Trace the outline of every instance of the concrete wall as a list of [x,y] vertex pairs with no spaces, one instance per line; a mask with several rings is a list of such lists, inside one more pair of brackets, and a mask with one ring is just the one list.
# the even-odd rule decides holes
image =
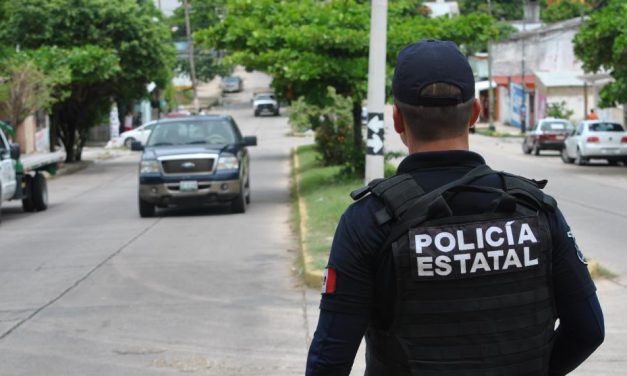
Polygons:
[[521,65],[522,55],[522,43],[524,39],[525,49],[525,74],[531,74],[535,71],[582,71],[581,64],[575,59],[572,41],[579,28],[581,21],[577,18],[552,25],[548,27],[524,33],[519,33],[507,40],[492,45],[493,61],[493,75],[520,75],[522,69]]

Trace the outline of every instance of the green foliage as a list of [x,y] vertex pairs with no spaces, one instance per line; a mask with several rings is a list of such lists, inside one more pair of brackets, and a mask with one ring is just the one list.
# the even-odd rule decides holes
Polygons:
[[588,5],[578,0],[562,0],[550,6],[548,6],[541,11],[541,19],[545,22],[552,23],[574,18],[579,17],[583,14],[588,12],[592,8]]
[[[493,17],[499,20],[518,20],[523,18],[523,0],[491,0],[491,12]],[[474,12],[489,14],[489,3],[485,0],[460,0],[459,3],[461,13],[466,14]]]
[[15,138],[15,130],[8,124],[1,121],[0,122],[0,130],[7,136],[11,138]]
[[[188,0],[189,6],[189,12],[190,24],[192,32],[208,28],[214,25],[220,21],[220,17],[224,15],[225,0]],[[168,18],[167,23],[173,31],[172,34],[175,40],[186,40],[186,28],[184,7],[181,0],[181,6],[175,9],[172,15]]]
[[[294,129],[301,131],[312,128],[315,132],[315,139],[319,155],[324,166],[336,165],[345,165],[351,173],[360,171],[354,167],[357,158],[354,154],[352,120],[352,99],[337,94],[334,88],[329,87],[324,105],[310,105],[302,97],[295,101],[290,114],[290,123]],[[364,159],[363,154],[358,159]]]
[[[216,52],[212,50],[195,48],[194,51],[194,60],[196,73],[196,77],[198,80],[208,82],[218,75],[225,77],[231,74],[233,70],[232,66],[225,64],[216,57]],[[178,59],[175,69],[179,72],[181,72],[191,76],[191,69],[188,59]]]
[[547,106],[546,113],[547,117],[552,117],[564,119],[570,119],[575,111],[568,109],[565,100],[560,102],[548,103]]
[[152,1],[118,0],[23,0],[7,4],[9,19],[0,32],[0,37],[9,45],[19,45],[22,49],[33,50],[45,70],[68,71],[70,81],[60,86],[60,92],[65,92],[64,98],[51,107],[51,120],[66,146],[68,163],[79,159],[87,130],[105,119],[113,101],[123,106],[147,96],[146,85],[153,81],[159,88],[164,88],[171,79],[175,56],[170,33],[159,12]]
[[352,201],[348,193],[363,185],[363,178],[344,174],[341,166],[321,166],[320,161],[320,156],[310,144],[297,148],[301,168],[295,171],[295,179],[298,183],[295,192],[296,198],[302,199],[306,209],[304,213],[299,213],[301,221],[304,221],[305,231],[301,234],[303,242],[310,257],[308,268],[322,270],[326,265],[334,231],[343,212]]
[[621,103],[627,103],[627,17],[623,16],[627,13],[627,3],[623,0],[609,0],[606,6],[598,11],[592,13],[589,18],[582,26],[574,39],[574,48],[576,57],[582,61],[585,72],[598,72],[604,70],[610,73],[614,81],[604,86],[600,92],[600,108],[611,107]]
[[10,124],[16,128],[33,112],[39,109],[47,107],[52,100],[52,84],[46,75],[37,67],[33,61],[21,55],[16,55],[18,56],[0,61],[0,77],[3,77],[3,82],[0,83],[0,111],[8,115]]
[[[192,33],[196,31],[209,28],[220,22],[220,17],[224,16],[226,0],[189,0],[189,11],[190,25]],[[225,64],[216,57],[216,51],[213,47],[205,48],[198,48],[201,46],[195,46],[194,53],[194,60],[197,79],[203,81],[209,81],[217,75],[226,76],[232,74],[232,66]],[[184,6],[181,1],[181,6],[175,9],[172,15],[167,20],[175,40],[187,40]],[[188,59],[178,59],[175,69],[179,72],[189,75],[191,74],[190,64]]]

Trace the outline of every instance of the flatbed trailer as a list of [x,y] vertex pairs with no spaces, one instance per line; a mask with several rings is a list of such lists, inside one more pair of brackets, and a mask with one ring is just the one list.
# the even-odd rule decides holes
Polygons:
[[2,201],[21,200],[24,211],[30,212],[47,210],[48,204],[48,194],[46,178],[44,172],[55,175],[59,165],[65,158],[65,153],[61,151],[53,153],[39,153],[21,156],[18,145],[9,143],[0,128],[0,219]]

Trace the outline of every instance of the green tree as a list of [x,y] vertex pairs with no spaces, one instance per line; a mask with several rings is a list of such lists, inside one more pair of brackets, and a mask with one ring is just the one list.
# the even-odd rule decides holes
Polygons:
[[[189,11],[190,25],[192,32],[209,28],[220,22],[221,17],[224,17],[225,7],[226,0],[189,0]],[[224,64],[222,60],[218,58],[218,52],[211,46],[203,46],[195,45],[194,52],[194,60],[197,79],[201,81],[209,81],[217,75],[225,76],[231,74],[232,70],[231,66]],[[186,28],[184,7],[182,3],[167,20],[172,30],[174,39],[178,41],[187,41]],[[191,75],[191,69],[188,59],[178,59],[176,69],[179,72]]]
[[6,5],[9,18],[1,33],[0,37],[11,45],[20,45],[21,49],[44,50],[49,58],[41,58],[50,67],[65,66],[70,73],[70,81],[62,87],[67,93],[65,98],[51,107],[51,122],[66,146],[67,162],[79,161],[87,130],[105,120],[113,101],[123,106],[147,96],[146,85],[153,82],[160,88],[164,88],[171,78],[175,56],[169,29],[151,0],[23,0]]
[[[358,146],[362,144],[361,125],[361,107],[366,95],[368,63],[370,5],[368,1],[345,0],[318,1],[314,0],[286,0],[279,2],[271,0],[229,0],[226,5],[226,16],[221,22],[210,28],[196,33],[197,41],[204,45],[226,50],[230,53],[229,62],[244,65],[247,69],[265,71],[273,77],[273,85],[278,95],[291,100],[302,96],[310,104],[323,106],[328,97],[327,87],[334,87],[338,95],[352,99],[353,131],[353,143]],[[389,19],[395,21],[389,24],[388,62],[391,68],[401,48],[421,38],[433,38],[450,39],[462,45],[467,52],[486,49],[487,40],[497,38],[500,30],[494,19],[484,14],[475,14],[450,19],[446,17],[434,19],[427,18],[421,1],[411,0],[390,1]]]
[[546,22],[551,23],[557,22],[570,19],[581,16],[585,13],[589,12],[591,8],[589,5],[578,0],[562,0],[550,6],[543,8],[541,12],[541,19]]
[[583,68],[588,72],[608,71],[614,81],[602,87],[600,93],[600,107],[612,107],[618,104],[627,103],[627,17],[623,16],[627,13],[627,3],[623,0],[610,0],[605,7],[592,13],[582,26],[574,40],[574,49],[576,57],[583,62]]
[[546,111],[547,117],[551,117],[565,119],[570,119],[574,113],[574,111],[569,109],[565,101],[558,102],[548,103]]
[[[491,0],[491,12],[494,17],[499,20],[520,20],[523,16],[523,0]],[[477,12],[489,14],[490,10],[489,2],[485,0],[460,0],[459,3],[461,14],[467,14]]]
[[52,84],[48,78],[35,64],[32,60],[16,57],[0,61],[0,77],[3,77],[3,81],[0,85],[0,113],[5,113],[8,117],[9,123],[16,129],[22,124],[25,119],[38,109],[46,108],[50,103],[52,99]]

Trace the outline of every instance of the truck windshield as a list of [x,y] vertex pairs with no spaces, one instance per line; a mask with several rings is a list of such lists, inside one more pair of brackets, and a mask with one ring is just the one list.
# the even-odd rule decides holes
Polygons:
[[170,121],[162,123],[157,123],[147,143],[147,147],[163,146],[201,144],[207,144],[222,145],[235,143],[238,138],[231,125],[228,121],[221,119],[215,120],[206,120]]

